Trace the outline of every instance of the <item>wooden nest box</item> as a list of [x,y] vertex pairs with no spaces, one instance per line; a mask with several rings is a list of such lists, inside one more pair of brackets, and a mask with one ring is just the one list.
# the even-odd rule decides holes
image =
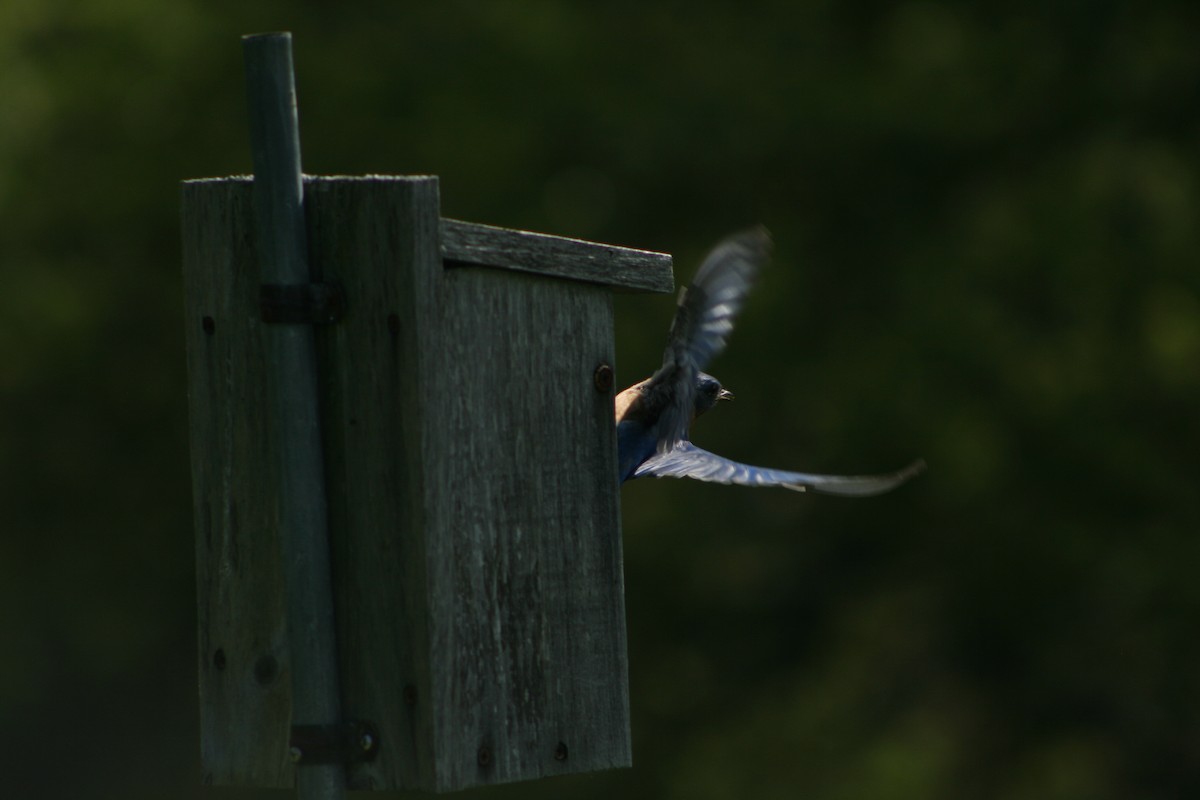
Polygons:
[[279,524],[280,446],[270,419],[264,337],[272,324],[314,326],[342,717],[361,725],[370,759],[351,759],[347,769],[351,788],[446,790],[630,765],[626,640],[613,404],[613,290],[671,291],[670,256],[442,219],[435,177],[304,178],[304,202],[312,280],[308,287],[264,287],[258,264],[250,177],[189,181],[183,188],[184,257],[199,615],[202,756],[205,780],[220,785],[291,787],[295,773],[289,641]]

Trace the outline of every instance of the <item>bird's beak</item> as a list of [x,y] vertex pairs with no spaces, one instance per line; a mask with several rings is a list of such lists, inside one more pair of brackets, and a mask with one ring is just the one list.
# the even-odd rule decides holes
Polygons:
[[734,394],[730,391],[722,387],[717,396],[717,401],[730,401],[734,399]]

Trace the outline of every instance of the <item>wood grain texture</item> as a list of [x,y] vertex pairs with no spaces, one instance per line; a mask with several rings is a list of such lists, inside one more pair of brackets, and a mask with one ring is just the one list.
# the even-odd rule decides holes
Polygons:
[[289,660],[276,494],[279,482],[278,449],[268,415],[265,348],[255,300],[258,282],[249,181],[188,181],[182,189],[183,256],[198,603],[201,751],[205,782],[220,785],[291,786],[293,767],[286,754],[290,716]]
[[[352,788],[449,790],[630,764],[624,599],[611,391],[597,392],[592,375],[598,364],[614,364],[610,289],[508,269],[443,268],[436,179],[430,178],[306,179],[310,258],[315,280],[340,282],[346,293],[344,321],[316,328],[344,715],[374,722],[380,729],[380,756],[350,771]],[[185,186],[185,239],[201,636],[201,696],[205,766],[215,782],[288,787],[291,769],[286,760],[287,680],[258,686],[253,668],[268,642],[279,666],[287,667],[276,524],[263,497],[273,491],[269,441],[261,436],[265,403],[254,371],[263,369],[254,313],[257,285],[246,277],[255,257],[249,231],[250,183],[243,179]],[[247,564],[247,518],[255,533],[252,563]],[[214,668],[213,650],[225,648],[225,669]],[[231,539],[241,546],[235,563],[228,554]],[[205,333],[204,316],[214,317],[214,333]],[[248,667],[250,681],[231,681]]]
[[344,709],[346,717],[371,720],[380,730],[381,753],[373,763],[352,768],[349,785],[356,788],[434,788],[434,715],[428,623],[432,613],[425,546],[429,537],[423,429],[433,418],[423,396],[424,371],[436,368],[421,351],[433,329],[423,331],[432,282],[442,270],[437,246],[438,196],[437,179],[309,179],[307,186],[312,262],[318,279],[341,283],[348,307],[342,323],[318,330],[330,505]]
[[[495,269],[446,269],[436,307],[442,332],[428,400],[439,412],[438,424],[428,426],[427,477],[430,496],[430,581],[437,612],[430,617],[434,675],[450,677],[435,685],[435,707],[448,711],[437,731],[440,788],[629,765],[630,761],[623,586],[611,393],[597,393],[592,376],[599,363],[613,364],[611,299],[606,289]],[[475,757],[485,747],[491,763],[481,768]],[[554,760],[561,745],[569,755],[566,761]]]
[[669,254],[633,249],[563,237],[443,218],[441,229],[442,254],[448,263],[482,265],[595,283],[619,290],[644,291],[669,293],[674,289],[672,258]]

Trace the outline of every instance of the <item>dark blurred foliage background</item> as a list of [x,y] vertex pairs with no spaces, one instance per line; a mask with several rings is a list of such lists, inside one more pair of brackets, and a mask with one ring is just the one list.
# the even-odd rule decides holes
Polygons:
[[[923,455],[930,471],[897,493],[863,502],[663,480],[633,483],[623,490],[635,769],[477,791],[477,797],[684,798],[1175,798],[1200,796],[1200,424],[1200,7],[1192,2],[1005,2],[474,3],[6,0],[0,7],[0,509],[0,762],[13,798],[285,797],[199,787],[192,542],[178,223],[179,180],[250,171],[238,35],[281,28],[294,31],[305,167],[310,173],[439,173],[445,215],[670,251],[685,282],[707,248],[731,229],[762,221],[775,233],[777,253],[716,372],[739,396],[698,426],[701,445],[748,461],[814,471],[884,471]],[[618,377],[629,384],[657,366],[673,306],[668,296],[618,297]]]

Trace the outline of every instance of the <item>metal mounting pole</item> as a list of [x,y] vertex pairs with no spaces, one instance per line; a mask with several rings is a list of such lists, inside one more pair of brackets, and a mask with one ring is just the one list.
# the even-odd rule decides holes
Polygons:
[[[274,417],[281,455],[280,519],[287,597],[293,725],[332,725],[341,722],[321,432],[319,420],[314,335],[311,324],[270,324],[266,331]],[[305,285],[310,282],[307,251],[300,152],[290,33],[252,35],[243,38],[254,171],[255,213],[263,284]],[[296,789],[300,800],[337,800],[345,795],[345,771],[342,763],[309,763],[293,744],[292,755],[297,760]]]

